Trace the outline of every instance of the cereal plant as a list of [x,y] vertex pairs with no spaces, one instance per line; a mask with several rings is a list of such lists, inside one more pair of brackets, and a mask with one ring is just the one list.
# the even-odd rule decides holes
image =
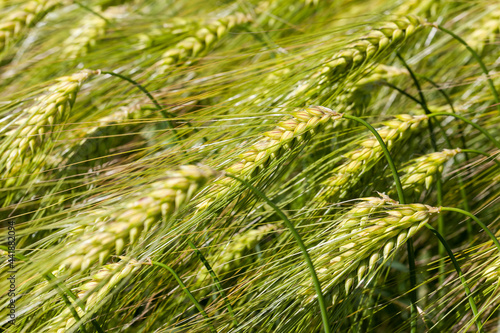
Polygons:
[[284,0],[212,1],[190,0],[0,0],[0,258],[0,331],[16,333],[45,332],[132,332],[317,333],[346,332],[496,332],[500,330],[500,101],[500,5],[497,1],[403,0]]

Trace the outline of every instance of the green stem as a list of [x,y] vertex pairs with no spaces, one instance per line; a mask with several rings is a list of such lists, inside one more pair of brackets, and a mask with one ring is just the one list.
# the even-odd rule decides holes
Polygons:
[[410,99],[416,103],[420,105],[421,103],[422,102],[404,90],[388,82],[384,81],[382,83],[390,88],[395,90],[406,97]]
[[[408,71],[417,89],[420,99],[420,104],[424,110],[425,114],[428,115],[432,113],[429,109],[424,95],[419,82],[414,72],[399,52],[396,52],[396,55],[403,65]],[[435,152],[438,150],[437,145],[437,141],[434,132],[434,127],[431,118],[428,118],[428,127],[430,136],[431,146]],[[437,199],[440,203],[442,200],[442,184],[440,176],[438,174],[436,181]],[[444,229],[444,221],[441,215],[438,215],[438,228],[440,233],[442,233]],[[411,332],[414,333],[416,332],[416,317],[414,317],[411,327]],[[442,256],[444,255],[444,249],[440,243],[438,251],[439,255]],[[443,271],[444,273],[444,261],[441,261],[440,266],[440,272]],[[416,285],[416,280],[413,282],[412,280],[412,287]],[[441,128],[442,132],[445,133],[445,131]],[[415,299],[416,302],[416,296]]]
[[[462,198],[463,202],[464,209],[468,211],[469,209],[468,201],[463,180],[462,175],[457,175],[457,180],[460,186],[460,194]],[[387,86],[397,91],[408,98],[412,100],[423,107],[423,103],[419,100],[400,88],[387,82],[384,82]],[[416,74],[429,82],[441,92],[449,104],[453,113],[455,112],[452,102],[449,96],[433,81],[425,76]],[[449,149],[454,149],[445,131],[439,123],[437,123],[443,135],[445,141]],[[473,234],[472,233],[472,228],[471,224],[467,221],[467,230],[469,235]],[[460,134],[460,138],[462,143],[462,147],[466,148],[466,142],[464,136]],[[470,159],[467,153],[465,155],[467,161]],[[460,127],[460,133],[463,133],[463,129]],[[440,254],[443,251],[440,246]],[[457,163],[456,157],[454,157],[455,162]],[[438,221],[442,220],[438,217]]]
[[[155,106],[162,114],[165,118],[174,118],[176,117],[172,114],[163,109],[156,99],[149,93],[149,91],[136,81],[126,76],[110,71],[100,71],[100,73],[105,74],[111,75],[117,77],[130,83],[137,87],[140,90],[148,97]],[[168,121],[167,122],[169,128],[173,128],[172,124]]]
[[407,249],[409,265],[410,281],[410,300],[411,302],[410,306],[411,324],[410,322],[411,328],[411,332],[413,333],[417,331],[417,311],[416,306],[417,298],[416,289],[417,283],[416,276],[415,251],[414,253],[413,239],[411,236],[407,241]]
[[[420,84],[415,74],[411,68],[400,54],[399,52],[396,52],[396,55],[401,62],[408,71],[417,89],[420,99],[420,104],[424,110],[425,114],[428,115],[432,113],[429,109],[424,95],[423,94]],[[428,125],[430,134],[431,144],[434,150],[437,151],[437,145],[432,122],[430,118],[428,120]]]
[[[456,114],[456,111],[454,107],[452,99],[449,96],[440,86],[431,79],[423,75],[416,73],[417,76],[420,77],[428,82],[434,87],[438,90],[438,91],[445,99],[449,105],[451,109],[452,113]],[[464,149],[468,147],[467,146],[465,138],[463,134],[463,129],[460,125],[459,132],[460,130],[460,138],[462,146]],[[469,160],[468,156],[466,156],[466,159]],[[445,139],[447,139],[447,136],[445,136]]]
[[343,114],[342,118],[353,120],[365,126],[376,138],[383,152],[391,170],[394,180],[398,196],[399,201],[401,204],[405,204],[404,194],[400,179],[396,168],[392,159],[389,151],[384,141],[375,128],[368,123],[364,120],[358,117],[350,115]]
[[[439,266],[439,284],[442,286],[444,282],[445,264],[444,256],[446,250],[443,244],[440,241],[438,248],[438,253],[441,259]],[[442,183],[441,178],[441,174],[438,172],[436,175],[437,180],[436,184],[437,200],[437,204],[439,207],[443,205]],[[443,214],[438,214],[438,231],[441,235],[444,234],[444,221]],[[440,296],[444,296],[444,291],[441,287]]]
[[466,48],[472,55],[476,60],[480,66],[484,74],[485,74],[492,93],[494,97],[498,112],[500,110],[500,99],[497,91],[495,87],[493,82],[490,77],[489,72],[486,66],[479,55],[478,55],[476,51],[471,48],[462,38],[451,31],[445,28],[438,24],[432,24],[432,26],[448,34],[460,43],[466,47]]
[[[382,149],[393,176],[400,204],[405,204],[406,202],[400,179],[396,168],[386,145],[382,138],[373,126],[362,119],[354,116],[343,114],[344,118],[353,120],[363,125],[373,133]],[[417,300],[416,289],[417,282],[416,281],[416,270],[414,250],[412,237],[410,237],[407,242],[407,250],[409,262],[410,282],[410,296],[411,300],[410,313],[412,318],[411,323],[411,333],[415,333],[417,330],[417,315],[416,304]]]
[[442,112],[435,112],[437,113],[432,113],[428,115],[428,117],[445,116],[449,116],[457,118],[463,121],[472,126],[478,130],[490,140],[496,147],[500,149],[500,143],[484,129],[479,125],[475,123],[460,115],[452,113]]
[[[200,303],[197,301],[183,282],[173,269],[166,265],[160,262],[152,261],[151,260],[151,264],[168,270],[174,277],[182,289],[198,310],[206,319],[210,319],[209,318],[207,314],[204,310]],[[212,324],[209,324],[212,332],[217,332],[215,328]]]
[[425,226],[432,231],[439,240],[446,250],[460,279],[462,285],[464,289],[474,316],[475,321],[479,332],[484,332],[482,328],[482,324],[479,318],[477,307],[473,299],[472,294],[470,289],[459,265],[451,249],[442,235],[433,227],[426,222]]
[[111,22],[109,20],[99,13],[95,11],[89,7],[79,1],[73,0],[75,4],[76,4],[82,8],[83,9],[88,11],[94,15],[100,18],[106,22],[107,24],[111,24]]
[[486,232],[497,248],[500,253],[500,243],[496,237],[495,237],[494,233],[489,230],[489,228],[474,215],[469,212],[466,211],[458,208],[450,207],[440,207],[441,211],[445,211],[456,212],[464,215],[472,219]]
[[[67,297],[66,294],[72,298],[83,311],[86,311],[85,306],[77,296],[68,288],[64,284],[56,282],[55,286],[59,294],[63,300],[70,310],[76,322],[79,322],[81,319],[73,306]],[[53,281],[57,281],[57,279],[51,272],[43,274],[44,278],[50,283]],[[92,319],[92,323],[97,332],[104,333],[102,329],[95,319]],[[15,258],[26,261],[30,261],[29,258],[21,254],[16,254]],[[8,252],[8,247],[0,245],[0,249]],[[82,331],[86,332],[84,326],[81,326]]]
[[226,307],[233,318],[233,324],[237,327],[238,323],[234,314],[233,309],[224,290],[221,285],[219,280],[216,274],[213,270],[211,266],[199,249],[190,241],[187,242],[190,246],[196,253],[198,257],[202,262],[212,277],[216,286],[224,300]]
[[313,264],[306,247],[299,233],[297,232],[292,223],[276,204],[275,204],[263,193],[246,181],[230,174],[225,175],[236,180],[243,184],[255,194],[267,203],[283,220],[285,224],[292,234],[299,246],[310,272],[316,292],[320,309],[325,333],[331,333],[326,305],[322,291],[320,282],[318,278]]

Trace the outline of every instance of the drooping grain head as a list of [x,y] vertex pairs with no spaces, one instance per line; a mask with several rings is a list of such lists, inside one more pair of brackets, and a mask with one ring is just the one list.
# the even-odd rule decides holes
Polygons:
[[[225,279],[228,274],[241,268],[250,262],[251,262],[251,258],[248,257],[249,253],[254,249],[257,244],[270,234],[278,229],[278,225],[268,224],[238,234],[231,239],[229,245],[226,247],[221,247],[222,255],[213,257],[208,259],[209,262],[219,279]],[[203,266],[197,276],[197,283],[201,283],[209,277],[209,273],[205,266]]]
[[[322,245],[316,248],[314,261],[324,292],[331,293],[334,306],[339,297],[349,294],[353,288],[371,279],[381,261],[386,261],[412,236],[426,224],[432,216],[440,211],[436,208],[421,204],[398,205],[388,198],[365,198],[361,203],[356,205],[342,217],[329,239],[325,240]],[[309,285],[305,284],[299,295],[306,296],[305,303],[311,303],[315,297]]]
[[[333,175],[324,182],[324,188],[321,195],[324,200],[333,201],[346,197],[350,190],[358,184],[364,174],[373,168],[383,156],[383,151],[376,138],[372,138],[364,140],[359,143],[361,147],[345,154],[345,161],[333,170]],[[421,129],[426,123],[427,116],[423,115],[416,116],[406,115],[397,115],[393,120],[385,122],[383,127],[377,130],[380,135],[389,149],[392,149],[396,144],[400,145],[413,134]]]
[[51,138],[55,136],[60,126],[67,119],[75,101],[78,92],[82,84],[98,72],[88,70],[84,70],[72,75],[59,78],[56,83],[48,88],[45,94],[35,99],[32,106],[23,110],[15,123],[15,127],[6,132],[5,138],[0,147],[0,161],[3,168],[4,176],[11,176],[16,174],[23,166],[23,162],[38,151],[43,151],[45,145]]
[[216,174],[212,169],[202,166],[185,165],[181,167],[178,171],[170,172],[166,180],[156,182],[149,186],[140,194],[127,201],[121,208],[114,212],[102,222],[98,223],[93,231],[86,230],[76,241],[68,252],[68,256],[62,264],[71,270],[86,269],[97,261],[104,262],[113,251],[118,255],[127,247],[135,243],[142,234],[163,217],[168,218],[185,206],[204,186],[208,182],[214,178]]
[[395,10],[394,14],[401,15],[406,15],[410,14],[417,15],[428,18],[434,17],[438,14],[440,9],[446,5],[450,5],[450,3],[446,1],[438,0],[409,0],[404,2]]
[[331,80],[337,77],[348,74],[362,64],[376,57],[385,55],[393,51],[417,31],[424,26],[424,19],[414,16],[407,16],[396,20],[389,22],[381,28],[374,30],[335,55],[320,70],[322,78]]
[[68,165],[68,169],[63,170],[65,174],[71,174],[76,173],[80,170],[86,171],[102,163],[104,157],[108,155],[111,150],[127,142],[131,141],[134,136],[129,133],[136,133],[143,120],[153,114],[156,109],[143,104],[134,103],[119,109],[113,113],[97,120],[96,125],[89,128],[85,128],[78,136],[82,138],[74,145],[69,145],[66,149],[62,163]]
[[[80,290],[77,296],[85,305],[85,311],[75,304],[73,304],[78,313],[81,317],[104,300],[104,299],[112,290],[116,286],[124,279],[129,277],[133,274],[140,268],[141,264],[135,260],[131,259],[126,261],[121,261],[103,266],[97,273],[91,276],[91,280],[86,282],[78,288]],[[63,333],[70,329],[76,322],[69,309],[67,307],[53,319],[50,325],[50,332]],[[99,287],[104,280],[108,280],[103,286]]]
[[64,0],[33,0],[28,2],[19,9],[11,13],[0,21],[0,52],[6,50],[9,46],[17,41],[22,37],[26,30],[32,27],[40,21],[46,14],[65,2]]
[[174,66],[182,63],[207,51],[213,47],[215,43],[235,28],[245,25],[252,21],[251,16],[239,13],[216,20],[212,23],[198,30],[194,36],[186,38],[164,53],[161,58],[154,66],[158,75],[164,73]]
[[486,45],[490,44],[494,44],[500,32],[500,6],[496,5],[488,6],[487,13],[480,21],[475,24],[471,33],[467,35],[466,42],[474,49],[479,52],[482,52]]
[[[335,99],[334,104],[338,110],[358,116],[362,116],[362,112],[369,105],[372,95],[376,89],[383,85],[383,82],[395,77],[406,75],[409,73],[405,70],[394,66],[378,65],[367,73],[368,74],[358,81],[351,87],[345,89],[339,97]],[[329,94],[325,91],[325,100]],[[347,122],[339,123],[339,125],[348,123]],[[332,86],[332,90],[337,88]]]
[[[262,138],[255,143],[247,150],[242,153],[238,156],[238,162],[225,169],[225,172],[244,178],[252,177],[260,169],[264,169],[269,166],[272,162],[278,160],[284,152],[290,150],[300,143],[305,143],[312,136],[320,132],[324,125],[328,122],[340,119],[342,115],[330,109],[318,106],[312,106],[294,112],[288,117],[277,124],[275,129],[264,133]],[[228,192],[238,184],[237,181],[229,177],[224,177],[216,181],[206,196],[206,200],[199,205],[199,209],[205,209],[218,198],[225,196]]]
[[436,175],[442,173],[445,163],[461,152],[460,148],[451,150],[445,149],[440,152],[436,152],[425,155],[410,161],[409,165],[401,171],[405,173],[401,178],[401,183],[406,195],[409,197],[420,194],[424,189],[428,190],[434,182]]
[[83,56],[90,52],[95,46],[97,40],[106,34],[106,30],[110,22],[120,18],[126,14],[125,7],[111,7],[100,13],[101,17],[94,14],[90,14],[83,19],[80,26],[72,30],[70,37],[63,42],[61,55],[61,59],[75,59]]
[[413,35],[422,28],[425,22],[422,18],[414,16],[405,16],[390,22],[378,29],[374,29],[370,33],[354,42],[350,45],[325,61],[318,71],[313,74],[308,80],[300,85],[293,94],[295,95],[302,94],[306,91],[308,96],[317,96],[326,88],[331,87],[333,83],[343,78],[360,70],[369,65],[371,61],[385,57],[402,45],[404,41]]
[[204,22],[203,18],[194,18],[174,17],[158,28],[151,29],[145,32],[134,35],[134,47],[139,50],[144,50],[153,47],[165,45],[166,41],[168,43],[169,39],[178,36],[192,32],[197,31]]

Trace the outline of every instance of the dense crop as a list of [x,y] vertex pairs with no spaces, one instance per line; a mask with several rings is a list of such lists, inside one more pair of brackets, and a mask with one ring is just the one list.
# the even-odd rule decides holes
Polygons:
[[500,5],[494,1],[260,0],[239,1],[77,0],[0,0],[0,219],[1,223],[0,330],[7,332],[465,332],[492,332],[500,329],[500,139]]

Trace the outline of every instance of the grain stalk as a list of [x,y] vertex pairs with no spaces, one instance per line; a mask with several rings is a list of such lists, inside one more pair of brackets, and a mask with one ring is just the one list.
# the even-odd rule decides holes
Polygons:
[[30,1],[1,20],[0,25],[0,52],[4,51],[14,43],[21,39],[27,30],[35,25],[44,18],[46,14],[63,4],[66,1],[60,0],[35,0]]
[[[80,290],[77,296],[79,301],[84,303],[85,309],[77,308],[78,313],[82,317],[87,313],[93,310],[94,307],[99,306],[116,285],[117,285],[124,279],[129,277],[139,269],[141,264],[133,259],[126,262],[122,261],[103,266],[97,273],[91,276],[91,280],[86,282],[78,288]],[[66,308],[50,322],[49,332],[60,333],[67,332],[76,322],[67,308]]]
[[199,167],[188,165],[182,167],[177,171],[169,173],[169,178],[165,180],[156,182],[151,185],[141,194],[131,199],[120,209],[113,213],[104,221],[98,222],[95,227],[95,231],[87,230],[77,239],[73,247],[69,250],[67,258],[63,261],[63,265],[67,267],[72,271],[79,270],[85,270],[97,261],[104,262],[113,250],[118,255],[127,247],[135,243],[141,235],[152,227],[162,216],[168,218],[185,206],[215,175],[214,171],[206,167]]
[[[315,106],[292,112],[290,116],[278,123],[275,129],[264,133],[263,138],[259,140],[248,149],[239,155],[239,161],[226,168],[225,171],[234,175],[245,178],[252,177],[258,171],[267,167],[275,160],[279,159],[282,154],[287,150],[291,150],[298,144],[305,143],[311,136],[320,132],[327,122],[337,120],[341,118],[340,114],[327,108]],[[228,194],[238,182],[229,177],[223,177],[215,182],[205,197],[206,199],[198,206],[201,210],[205,209],[216,200]]]
[[415,16],[407,16],[390,22],[378,29],[373,30],[367,35],[359,39],[324,62],[324,65],[305,82],[296,89],[293,95],[298,95],[303,94],[305,90],[309,96],[319,95],[321,91],[330,86],[334,82],[338,81],[345,77],[358,71],[375,59],[379,59],[388,55],[399,47],[409,38],[422,28],[424,23],[423,19]]
[[198,30],[195,35],[184,39],[178,43],[172,48],[167,51],[162,55],[160,60],[153,66],[155,69],[157,74],[163,74],[177,65],[184,63],[190,59],[202,54],[206,52],[210,49],[223,37],[235,28],[246,25],[253,20],[247,15],[240,13],[235,14],[219,19]]
[[[374,167],[383,156],[383,150],[378,141],[374,137],[360,142],[361,148],[351,151],[344,155],[347,160],[333,170],[334,175],[328,178],[323,184],[324,187],[319,196],[323,200],[338,200],[346,197],[350,189],[360,182],[362,176]],[[427,116],[396,115],[394,120],[385,122],[385,126],[377,131],[389,149],[393,149],[395,144],[399,145],[417,131],[419,131],[423,121],[427,119]]]
[[[323,254],[315,258],[315,266],[318,267],[319,276],[325,291],[330,290],[332,294],[332,303],[335,305],[341,295],[349,295],[353,287],[357,287],[361,284],[370,280],[380,261],[387,261],[408,239],[419,231],[429,220],[432,216],[438,213],[438,209],[427,205],[417,204],[398,205],[388,197],[380,198],[364,198],[362,202],[356,205],[342,217],[332,237],[324,241],[324,245],[320,246],[317,251]],[[305,301],[307,303],[311,302],[315,296],[310,294],[310,288],[301,289],[300,295],[308,297]],[[343,284],[344,289],[339,288]]]
[[30,166],[31,162],[38,162],[33,160],[38,152],[43,152],[44,149],[56,135],[61,126],[69,116],[76,99],[77,94],[82,84],[91,77],[97,74],[97,72],[88,70],[84,70],[72,75],[59,78],[56,83],[49,87],[44,95],[36,98],[32,106],[23,110],[13,124],[15,127],[7,131],[0,147],[0,165],[2,165],[3,179],[4,186],[8,187],[16,182],[15,176],[25,168]]

